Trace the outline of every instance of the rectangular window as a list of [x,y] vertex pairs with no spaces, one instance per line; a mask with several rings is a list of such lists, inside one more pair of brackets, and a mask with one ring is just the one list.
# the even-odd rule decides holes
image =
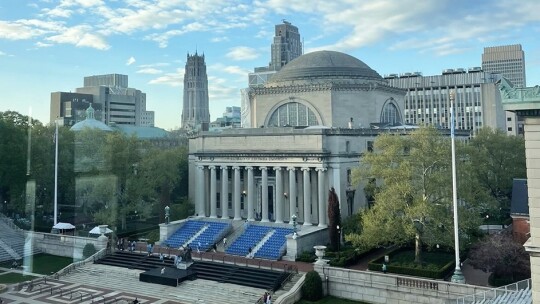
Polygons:
[[373,152],[373,141],[367,141],[367,148],[368,152]]
[[346,152],[349,153],[350,151],[350,141],[346,141]]
[[232,193],[228,193],[228,209],[232,209]]
[[221,208],[221,193],[217,192],[219,193],[216,193],[216,208]]
[[512,127],[508,127],[507,129],[510,133],[512,131]]
[[507,121],[510,121],[508,122],[512,121],[512,118],[511,117],[507,117]]
[[352,182],[351,177],[351,169],[347,169],[347,185],[350,186],[351,186]]

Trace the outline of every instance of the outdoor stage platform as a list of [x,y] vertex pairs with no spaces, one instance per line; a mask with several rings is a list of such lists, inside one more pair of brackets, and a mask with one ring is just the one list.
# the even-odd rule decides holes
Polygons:
[[[194,280],[197,276],[195,271],[191,270],[191,268],[183,269],[179,269],[171,267],[161,267],[153,269],[140,273],[138,281],[158,284],[171,286],[176,287],[183,281],[187,279]],[[163,268],[164,268],[163,274],[161,273]]]

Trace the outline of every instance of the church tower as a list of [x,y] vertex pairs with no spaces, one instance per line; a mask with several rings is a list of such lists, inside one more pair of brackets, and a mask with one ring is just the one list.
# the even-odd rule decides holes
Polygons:
[[208,89],[208,80],[204,55],[200,56],[196,53],[193,55],[187,54],[187,61],[185,66],[184,85],[182,120],[182,128],[193,130],[197,129],[202,130],[207,130],[210,121]]

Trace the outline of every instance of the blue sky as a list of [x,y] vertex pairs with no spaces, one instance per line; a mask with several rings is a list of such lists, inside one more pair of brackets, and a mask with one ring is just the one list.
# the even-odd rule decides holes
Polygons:
[[275,25],[285,19],[298,27],[304,42],[305,53],[321,49],[341,51],[357,57],[382,75],[418,71],[426,75],[440,74],[443,69],[480,66],[483,47],[522,43],[526,58],[527,86],[540,85],[540,0],[500,0],[494,1],[474,0],[367,0],[258,0],[252,1],[214,0],[0,0],[0,111],[15,110],[28,115],[30,107],[34,117],[45,123],[49,122],[50,92],[71,91],[83,86],[83,76],[116,73],[129,75],[129,86],[147,93],[147,110],[155,110],[156,126],[168,129],[179,128],[182,108],[182,88],[186,53],[205,53],[209,83],[211,120],[221,116],[226,106],[240,105],[240,89],[247,87],[247,74],[255,67],[267,65],[270,60],[270,49]]

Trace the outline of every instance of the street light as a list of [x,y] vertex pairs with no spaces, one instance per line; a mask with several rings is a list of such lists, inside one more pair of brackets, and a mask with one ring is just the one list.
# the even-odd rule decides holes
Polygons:
[[488,235],[490,234],[490,230],[489,219],[489,215],[486,215],[486,223]]
[[339,239],[338,242],[337,246],[338,252],[338,261],[340,258],[340,249],[341,237],[341,233],[340,226],[338,225],[336,226],[337,230]]

